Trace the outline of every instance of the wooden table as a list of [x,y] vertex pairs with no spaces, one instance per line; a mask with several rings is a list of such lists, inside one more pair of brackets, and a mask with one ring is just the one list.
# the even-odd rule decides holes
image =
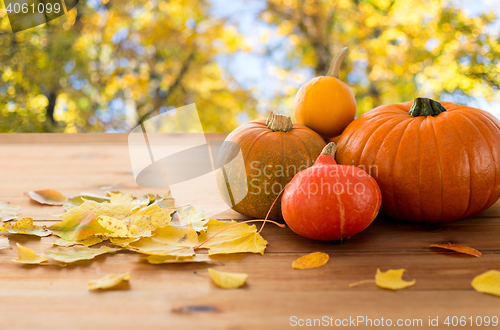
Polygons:
[[[143,261],[138,254],[126,253],[97,257],[95,261],[62,268],[45,266],[24,266],[10,261],[16,257],[15,249],[0,251],[0,329],[50,328],[55,329],[192,329],[289,329],[295,321],[325,317],[340,320],[361,317],[395,322],[399,319],[422,319],[423,329],[428,328],[429,318],[439,317],[440,328],[454,328],[442,325],[446,317],[500,316],[500,297],[475,292],[469,284],[474,276],[490,269],[500,269],[500,204],[496,203],[492,208],[470,218],[446,225],[420,225],[395,222],[380,217],[367,229],[341,245],[312,241],[298,236],[289,230],[267,225],[262,234],[269,243],[265,255],[235,255],[218,258],[225,265],[216,267],[224,271],[249,273],[246,287],[235,290],[220,289],[210,281],[205,264],[151,265]],[[0,136],[0,201],[22,206],[22,216],[30,216],[44,224],[52,224],[62,211],[62,207],[38,205],[23,194],[28,190],[57,189],[67,196],[84,192],[104,194],[102,186],[118,185],[116,189],[139,196],[149,192],[163,191],[137,187],[131,173],[126,134],[81,134],[67,135],[12,134]],[[405,280],[417,279],[416,286],[395,292],[380,289],[371,283],[349,288],[349,283],[373,278],[378,267],[382,270],[406,268]],[[87,282],[110,273],[132,273],[129,290],[92,293],[87,290]],[[297,257],[315,251],[329,252],[330,260],[326,266],[311,270],[293,270],[290,263]],[[472,246],[485,253],[482,258],[428,249],[431,243],[450,242]],[[54,237],[36,239],[24,236],[9,235],[11,246],[18,242],[40,253],[51,246]],[[238,218],[232,211],[226,214],[228,218]],[[359,323],[358,328],[366,328],[366,323]],[[479,328],[471,325],[459,328]],[[214,140],[225,136],[213,135]]]

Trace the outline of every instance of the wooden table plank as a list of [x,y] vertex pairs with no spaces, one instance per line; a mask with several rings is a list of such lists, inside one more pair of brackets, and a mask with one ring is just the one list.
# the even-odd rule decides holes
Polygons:
[[[500,316],[500,298],[475,292],[470,285],[472,278],[484,271],[494,268],[500,269],[500,202],[491,208],[471,218],[444,225],[423,225],[402,223],[379,217],[369,228],[342,245],[312,241],[296,235],[289,229],[280,229],[268,223],[262,233],[269,243],[265,255],[238,255],[218,257],[220,264],[211,266],[221,270],[249,273],[248,285],[239,290],[223,290],[212,284],[208,277],[206,265],[149,265],[137,254],[122,252],[97,258],[92,262],[84,262],[62,268],[54,266],[24,266],[10,261],[16,257],[15,250],[0,250],[0,329],[57,328],[188,329],[285,329],[290,327],[290,317],[294,315],[301,319],[328,317],[343,319],[360,316],[381,319],[423,319],[423,328],[428,328],[428,318],[439,316],[442,328],[449,328],[442,324],[446,316]],[[50,135],[11,134],[0,136],[0,202],[9,201],[22,207],[24,216],[34,217],[41,224],[53,223],[62,211],[61,207],[41,206],[29,200],[23,193],[29,190],[53,188],[69,195],[85,192],[105,194],[99,187],[118,184],[120,190],[140,196],[146,193],[164,191],[137,187],[130,169],[126,134]],[[349,289],[348,283],[373,278],[377,268],[406,268],[405,280],[417,279],[416,286],[396,292],[379,289],[370,283]],[[93,293],[87,291],[87,281],[107,274],[132,272],[130,290]],[[330,254],[330,262],[322,268],[301,271],[292,269],[290,264],[298,255],[321,250]],[[479,258],[427,248],[430,243],[450,242],[472,246],[482,251],[485,257]],[[39,253],[51,247],[54,237],[39,239],[16,235],[8,235],[12,246],[19,242]],[[228,210],[222,218],[239,218],[236,213]],[[223,134],[207,138],[224,139]],[[470,325],[460,328],[473,329],[478,328]],[[371,328],[362,323],[359,328]],[[205,198],[195,194],[194,199]]]

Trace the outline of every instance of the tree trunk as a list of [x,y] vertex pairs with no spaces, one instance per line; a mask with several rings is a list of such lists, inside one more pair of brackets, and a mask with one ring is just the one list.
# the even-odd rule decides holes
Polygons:
[[56,103],[57,95],[54,91],[50,91],[50,92],[47,96],[48,100],[48,104],[46,108],[46,115],[50,121],[52,125],[55,125],[56,123],[54,116],[54,112]]

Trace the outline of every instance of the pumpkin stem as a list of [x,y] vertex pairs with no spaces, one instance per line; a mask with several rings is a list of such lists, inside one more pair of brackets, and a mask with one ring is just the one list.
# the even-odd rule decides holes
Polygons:
[[291,120],[290,116],[276,113],[272,111],[268,118],[267,119],[266,124],[269,129],[275,132],[277,131],[282,132],[288,132],[293,128],[293,124]]
[[343,60],[347,54],[349,48],[345,47],[340,50],[340,51],[334,58],[331,63],[330,67],[327,73],[327,77],[328,76],[334,77],[338,79],[339,77],[340,67]]
[[321,155],[329,155],[333,157],[335,157],[335,154],[337,150],[337,145],[333,142],[329,142],[324,148],[321,153]]
[[408,114],[415,117],[420,116],[438,116],[441,112],[445,112],[446,110],[440,103],[431,99],[427,98],[417,97],[414,101],[412,106]]

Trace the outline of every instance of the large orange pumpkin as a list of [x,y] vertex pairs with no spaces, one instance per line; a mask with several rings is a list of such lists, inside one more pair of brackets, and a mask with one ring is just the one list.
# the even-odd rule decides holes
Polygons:
[[[272,113],[267,120],[255,120],[242,125],[229,134],[225,141],[231,143],[224,143],[218,156],[217,164],[225,164],[225,172],[217,172],[217,183],[222,196],[228,205],[241,214],[254,218],[265,218],[273,202],[281,191],[296,173],[312,165],[326,144],[322,138],[315,132],[300,124],[293,124],[289,116]],[[243,157],[248,191],[243,199],[234,206],[230,197],[239,193],[231,190],[238,189],[239,185],[228,181],[228,173],[238,172],[244,175],[240,165],[231,161],[240,150]],[[282,220],[281,205],[281,199],[275,203],[268,219]],[[231,181],[241,181],[237,173]],[[227,168],[231,165],[235,168]]]
[[449,222],[466,217],[486,209],[496,202],[500,195],[500,122],[492,115],[482,110],[446,102],[438,102],[424,98],[418,98],[413,101],[400,104],[385,105],[372,110],[351,123],[343,133],[338,143],[337,160],[340,164],[361,166],[376,179],[382,192],[382,212],[391,217],[412,222]]

